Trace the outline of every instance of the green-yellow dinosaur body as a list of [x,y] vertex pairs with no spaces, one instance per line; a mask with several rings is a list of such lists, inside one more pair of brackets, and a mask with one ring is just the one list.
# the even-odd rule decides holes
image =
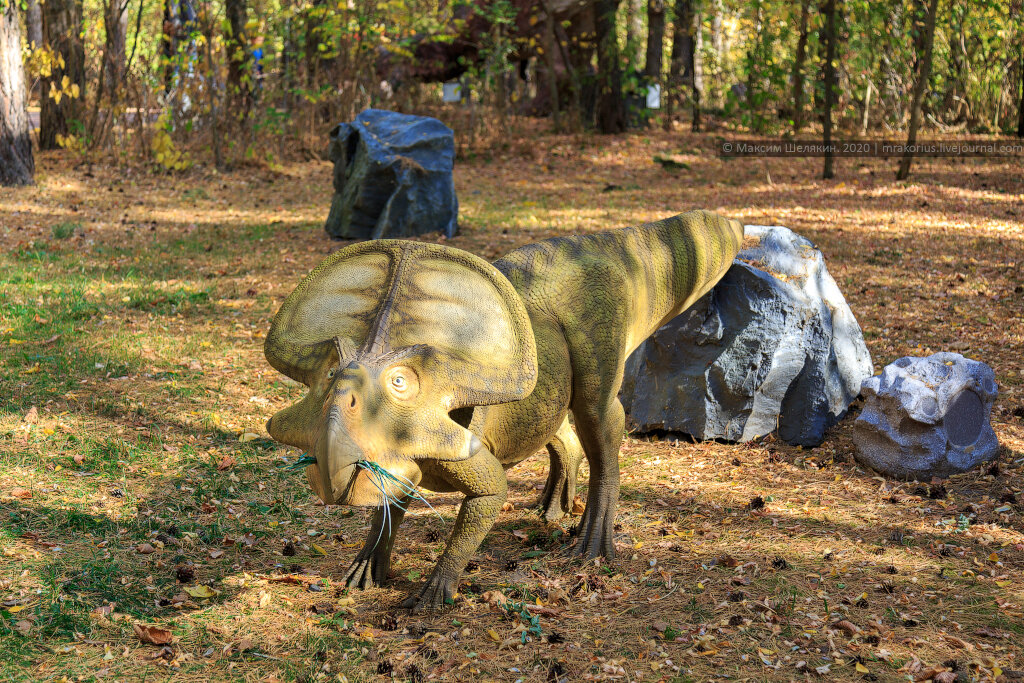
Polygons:
[[619,490],[618,456],[625,418],[617,397],[627,356],[648,336],[707,292],[728,269],[742,242],[742,225],[708,212],[697,211],[641,226],[588,235],[551,239],[522,247],[491,265],[461,250],[436,245],[388,240],[355,244],[327,258],[297,287],[276,316],[266,343],[267,358],[276,368],[311,387],[306,399],[272,417],[267,426],[274,439],[309,450],[318,462],[306,469],[311,485],[325,502],[378,506],[367,542],[347,573],[348,584],[366,587],[386,580],[395,535],[414,485],[437,491],[459,491],[466,496],[446,548],[425,587],[404,604],[415,609],[438,608],[455,593],[462,570],[492,526],[507,496],[506,470],[546,445],[551,455],[551,470],[542,501],[547,519],[559,518],[571,503],[578,464],[585,454],[590,468],[590,485],[576,553],[588,557],[613,555],[612,533]]

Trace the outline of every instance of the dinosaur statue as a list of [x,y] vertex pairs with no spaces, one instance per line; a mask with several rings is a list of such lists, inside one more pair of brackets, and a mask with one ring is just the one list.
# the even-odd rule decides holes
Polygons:
[[364,588],[385,582],[397,529],[417,487],[466,495],[446,547],[423,588],[402,604],[416,611],[438,609],[454,596],[463,569],[495,521],[508,493],[505,471],[546,445],[553,461],[542,501],[545,517],[556,520],[570,505],[576,485],[576,471],[584,453],[590,468],[590,485],[575,553],[584,557],[613,556],[613,527],[619,492],[618,454],[624,429],[624,412],[617,397],[627,356],[648,336],[711,289],[730,266],[744,236],[741,224],[709,212],[695,211],[637,227],[541,241],[516,250],[492,264],[460,249],[411,241],[381,240],[353,244],[324,259],[290,294],[274,318],[264,346],[270,365],[310,388],[302,401],[275,414],[266,425],[274,439],[306,450],[315,461],[305,469],[310,486],[325,503],[376,507],[367,542],[346,573],[346,584]]

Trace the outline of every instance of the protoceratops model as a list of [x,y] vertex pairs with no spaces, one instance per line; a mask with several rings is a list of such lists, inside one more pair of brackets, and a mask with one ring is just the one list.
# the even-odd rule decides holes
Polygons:
[[[590,484],[576,552],[584,557],[613,556],[613,526],[619,491],[618,457],[625,417],[617,397],[627,356],[640,342],[707,292],[728,269],[744,238],[742,224],[708,212],[696,211],[638,227],[541,241],[515,250],[492,265],[460,249],[408,241],[384,240],[356,243],[329,256],[301,282],[276,314],[265,343],[266,358],[276,369],[310,387],[305,399],[273,416],[266,427],[275,440],[307,450],[316,461],[305,469],[311,486],[325,503],[377,507],[367,542],[347,573],[347,584],[366,588],[386,580],[395,535],[415,487],[466,495],[446,547],[424,587],[402,605],[418,610],[439,608],[456,593],[461,572],[493,524],[507,497],[506,470],[547,445],[553,461],[543,500],[545,518],[558,519],[572,502],[578,464],[585,453],[590,468]],[[571,410],[577,432],[568,423]]]

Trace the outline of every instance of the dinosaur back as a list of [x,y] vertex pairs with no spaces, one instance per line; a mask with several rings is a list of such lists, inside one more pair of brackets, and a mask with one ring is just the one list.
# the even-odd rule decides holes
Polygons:
[[[614,309],[627,319],[622,330],[626,350],[630,351],[666,322],[687,308],[712,288],[728,269],[740,249],[743,238],[743,226],[739,222],[708,211],[694,211],[639,226],[585,235],[555,238],[528,245],[514,251],[494,264],[512,281],[530,309],[550,311],[557,319],[581,314],[599,315],[603,312],[592,308]],[[584,300],[591,311],[578,310]]]

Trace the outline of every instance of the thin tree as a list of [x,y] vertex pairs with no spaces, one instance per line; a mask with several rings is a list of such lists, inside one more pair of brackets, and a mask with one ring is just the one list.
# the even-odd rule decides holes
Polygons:
[[1022,47],[1020,62],[1021,84],[1021,91],[1018,109],[1018,121],[1017,136],[1023,138],[1024,138],[1024,47]]
[[37,48],[43,46],[43,36],[41,7],[38,0],[28,0],[25,6],[26,28],[26,36],[29,46]]
[[246,0],[226,0],[225,9],[231,34],[228,38],[226,47],[229,58],[227,81],[229,93],[232,99],[232,107],[239,121],[244,123],[251,111],[253,102],[252,57],[246,34],[247,10]]
[[721,110],[724,103],[724,88],[722,87],[723,77],[726,67],[727,52],[724,25],[724,18],[725,8],[722,0],[712,0],[711,27],[711,50],[714,60],[712,72],[711,85],[709,89],[711,105]]
[[661,81],[663,66],[663,48],[665,28],[665,7],[664,0],[649,0],[647,6],[648,32],[644,73],[650,82],[657,83]]
[[[49,0],[42,5],[44,42],[63,59],[64,67],[53,68],[51,77],[43,80],[42,87],[39,143],[41,149],[55,149],[60,146],[57,141],[59,135],[68,135],[75,123],[82,124],[81,104],[85,89],[85,58],[82,34],[82,0]],[[79,97],[70,97],[65,94],[64,83],[65,75],[70,85],[78,85]],[[57,96],[51,96],[50,92],[55,92]]]
[[561,106],[556,67],[556,52],[557,48],[556,41],[554,13],[549,4],[543,0],[541,0],[544,13],[543,56],[545,64],[546,83],[551,101],[551,109],[555,133],[560,133],[562,129],[561,112]]
[[31,144],[31,128],[26,106],[26,88],[21,52],[21,33],[17,0],[0,0],[0,185],[27,185],[33,183],[34,163]]
[[700,131],[700,91],[696,74],[696,48],[695,33],[696,16],[693,10],[693,0],[676,0],[673,15],[673,41],[670,60],[670,72],[668,83],[669,119],[671,116],[672,106],[680,88],[688,86],[691,92],[692,118],[692,130]]
[[835,103],[836,77],[837,9],[837,0],[826,0],[822,9],[825,20],[823,35],[823,41],[825,48],[825,60],[823,72],[824,88],[823,135],[823,143],[825,148],[824,165],[822,177],[826,179],[834,177],[832,141],[832,113]]
[[623,132],[626,128],[626,118],[625,105],[622,94],[620,61],[616,30],[616,16],[619,0],[596,0],[595,6],[598,68],[596,113],[597,127],[600,132],[607,134]]
[[922,43],[923,53],[918,61],[919,68],[911,105],[910,120],[908,131],[907,144],[896,177],[900,180],[904,180],[909,176],[913,155],[913,147],[916,143],[918,131],[922,117],[922,104],[931,74],[935,27],[938,7],[938,0],[930,0],[924,25],[922,29],[924,34]]
[[803,125],[804,93],[805,80],[803,71],[806,58],[806,50],[809,37],[809,28],[810,0],[801,0],[800,6],[801,10],[797,45],[796,46],[792,71],[793,93],[793,128],[794,134],[799,134]]

